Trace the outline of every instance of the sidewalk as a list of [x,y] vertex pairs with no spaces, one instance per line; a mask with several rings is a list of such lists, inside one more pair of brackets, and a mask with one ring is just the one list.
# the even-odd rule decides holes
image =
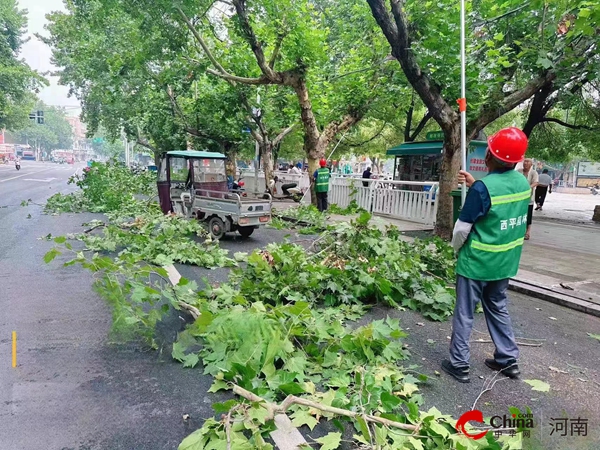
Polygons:
[[[585,225],[574,222],[568,223],[541,219],[536,211],[530,240],[525,242],[519,272],[511,282],[511,289],[538,298],[600,317],[600,226],[591,223]],[[378,216],[374,216],[372,222],[383,229],[387,226],[392,225],[409,234],[405,239],[412,240],[411,236],[420,235],[422,231],[425,238],[432,227],[412,222]],[[334,214],[328,219],[333,222],[353,221],[358,215],[343,216]],[[568,197],[592,197],[579,195],[561,194],[566,197],[561,199],[553,208],[557,210],[559,204],[565,201],[573,201]],[[586,203],[574,204],[573,209],[580,207],[584,213],[596,199],[594,201],[586,200]],[[545,218],[557,216],[549,207]],[[277,209],[282,210],[295,205],[281,204]]]

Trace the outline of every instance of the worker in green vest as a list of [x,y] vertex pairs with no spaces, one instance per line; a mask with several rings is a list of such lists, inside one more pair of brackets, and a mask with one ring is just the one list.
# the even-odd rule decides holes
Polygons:
[[315,191],[317,199],[317,206],[318,210],[322,212],[327,210],[328,206],[328,192],[329,188],[330,172],[327,167],[327,162],[324,158],[319,161],[320,168],[314,172],[313,176],[315,183]]
[[488,146],[485,160],[489,174],[477,182],[472,175],[462,170],[459,174],[459,184],[465,183],[470,189],[454,229],[452,244],[458,255],[456,300],[450,349],[450,357],[442,362],[442,369],[462,383],[469,382],[470,337],[472,331],[475,307],[481,300],[488,329],[495,346],[494,358],[485,360],[486,366],[511,378],[518,378],[520,373],[517,363],[519,353],[507,307],[507,292],[510,278],[517,274],[527,225],[527,217],[531,188],[526,178],[515,169],[516,164],[523,161],[527,146],[527,137],[521,130],[513,127],[503,129],[488,139]]

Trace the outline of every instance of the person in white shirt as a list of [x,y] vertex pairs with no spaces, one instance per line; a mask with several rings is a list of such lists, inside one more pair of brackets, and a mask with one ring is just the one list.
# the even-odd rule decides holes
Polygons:
[[293,174],[301,174],[301,172],[298,167],[294,166],[295,165],[290,165],[290,167],[288,171],[288,173]]
[[538,184],[535,190],[535,200],[536,206],[535,210],[540,210],[541,212],[547,193],[552,193],[552,179],[548,173],[548,169],[544,169],[542,173],[539,177]]
[[530,235],[533,213],[533,208],[535,197],[535,188],[537,187],[539,180],[538,174],[533,168],[533,162],[531,158],[526,158],[523,162],[523,168],[518,170],[521,173],[526,177],[530,185],[531,189],[531,197],[527,217],[527,226],[526,233],[524,237],[525,240],[530,240]]

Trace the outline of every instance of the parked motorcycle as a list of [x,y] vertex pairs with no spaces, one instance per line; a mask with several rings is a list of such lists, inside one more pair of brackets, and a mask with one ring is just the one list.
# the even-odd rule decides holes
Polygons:
[[590,186],[590,190],[592,194],[593,195],[598,195],[600,192],[600,185],[597,184],[591,187]]

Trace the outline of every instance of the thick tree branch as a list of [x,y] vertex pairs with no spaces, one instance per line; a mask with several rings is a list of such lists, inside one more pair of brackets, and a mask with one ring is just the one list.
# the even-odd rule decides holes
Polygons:
[[286,128],[279,133],[272,142],[273,146],[277,146],[284,138],[296,128],[297,124],[292,124],[292,125]]
[[246,4],[245,0],[233,0],[233,4],[236,10],[242,32],[246,40],[250,46],[255,56],[258,65],[264,75],[270,80],[274,82],[278,79],[277,74],[267,62],[262,47],[255,34],[249,20],[246,8]]
[[[304,129],[304,134],[305,148],[310,149],[317,149],[319,141],[320,134],[312,108],[312,106],[306,84],[304,80],[300,79],[297,85],[293,86],[298,100],[301,112],[301,117]],[[316,159],[318,155],[314,154],[309,156]]]
[[282,33],[278,34],[277,39],[271,58],[269,62],[269,66],[272,70],[273,69],[280,52],[281,47],[283,39],[285,38],[285,33]]
[[404,130],[404,140],[407,142],[411,141],[410,137],[410,133],[412,126],[412,121],[414,113],[415,99],[414,90],[413,90],[410,107],[407,111],[407,118]]
[[227,75],[227,72],[220,64],[213,55],[202,37],[194,25],[186,15],[181,8],[177,7],[175,8],[179,13],[186,24],[188,28],[196,39],[215,68],[220,72]]
[[562,126],[570,129],[581,130],[596,131],[600,131],[600,127],[591,127],[586,125],[582,125],[570,124],[556,118],[544,118],[540,121],[543,122],[549,122],[556,123]]
[[389,123],[385,122],[384,123],[380,130],[375,133],[372,137],[364,141],[357,144],[356,143],[346,142],[345,146],[346,145],[350,147],[360,147],[374,140],[381,135],[384,130],[388,124]]
[[431,113],[433,118],[439,123],[443,130],[450,130],[458,120],[458,114],[443,98],[439,88],[426,73],[422,71],[410,46],[408,23],[403,8],[403,2],[396,0],[390,0],[393,20],[386,8],[384,0],[367,0],[375,19],[381,28],[392,49],[392,54],[399,62],[408,80]]
[[210,69],[205,69],[207,73],[221,78],[227,81],[235,83],[240,83],[250,85],[262,85],[271,84],[270,80],[263,76],[256,78],[251,78],[241,77],[224,72],[217,71],[209,68]]
[[477,117],[469,121],[467,125],[467,132],[468,136],[474,136],[486,126],[498,118],[515,108],[534,95],[536,91],[542,88],[545,84],[550,83],[556,78],[556,73],[549,71],[543,75],[532,80],[523,88],[514,92],[506,97],[499,103],[493,100],[482,107]]
[[414,141],[418,136],[429,121],[432,117],[430,113],[429,114],[429,110],[423,117],[412,134],[410,136],[410,142]]

